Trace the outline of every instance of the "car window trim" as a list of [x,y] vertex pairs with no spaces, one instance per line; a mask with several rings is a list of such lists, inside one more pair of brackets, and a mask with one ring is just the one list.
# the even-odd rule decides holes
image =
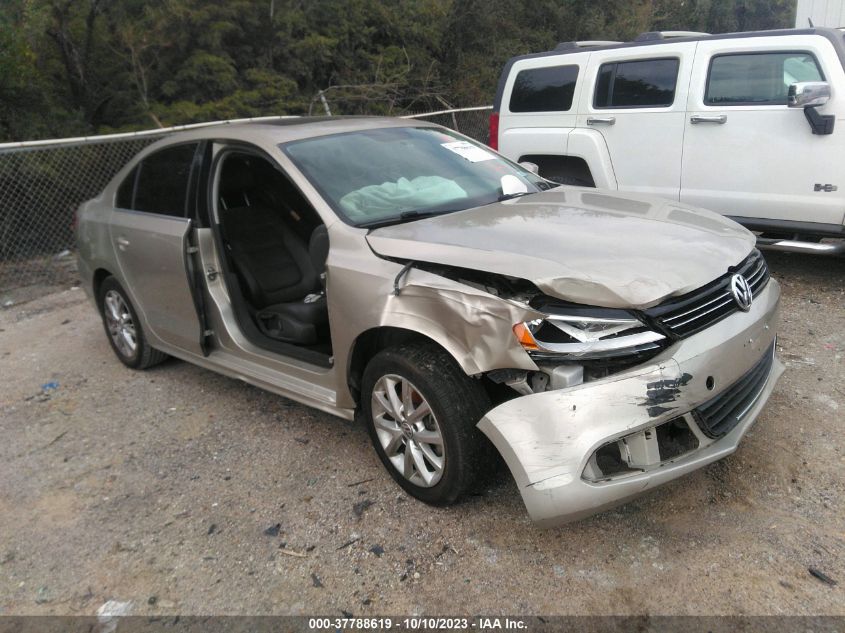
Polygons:
[[[592,109],[597,110],[621,110],[652,109],[657,108],[664,109],[668,109],[674,106],[677,98],[678,80],[680,76],[681,60],[680,56],[674,55],[660,57],[635,59],[623,59],[605,62],[601,63],[596,73],[593,88]],[[657,61],[676,61],[677,63],[674,80],[674,86],[672,92],[672,100],[669,104],[661,105],[636,105],[620,106],[616,105],[606,106],[600,106],[596,105],[596,101],[598,84],[598,78],[602,67],[606,65],[613,65],[608,96],[608,100],[612,101],[615,80],[619,64],[630,63],[655,62]]]
[[202,171],[204,164],[205,151],[209,141],[203,139],[200,141],[193,158],[189,175],[188,192],[186,200],[186,217],[194,221],[196,227],[202,227],[201,216],[199,212],[201,181]]
[[702,102],[705,107],[720,109],[718,108],[745,106],[774,107],[782,107],[787,106],[787,102],[780,103],[751,101],[741,102],[719,103],[711,103],[707,100],[713,64],[716,59],[723,57],[730,57],[760,55],[782,54],[783,55],[796,54],[807,55],[813,58],[815,64],[821,75],[821,81],[827,81],[824,70],[817,57],[813,52],[806,50],[791,49],[785,50],[743,51],[733,51],[711,55],[708,65],[708,69],[705,80],[704,88],[702,92]]

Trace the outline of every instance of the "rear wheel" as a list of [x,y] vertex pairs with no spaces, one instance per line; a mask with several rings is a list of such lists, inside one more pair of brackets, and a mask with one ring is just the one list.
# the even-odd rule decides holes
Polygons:
[[481,384],[465,374],[448,353],[432,343],[403,345],[385,350],[376,355],[366,367],[363,378],[362,403],[367,427],[377,453],[392,477],[411,495],[432,505],[446,505],[455,501],[471,489],[490,468],[492,446],[475,425],[490,407],[490,402]]
[[126,366],[136,369],[146,369],[162,362],[167,358],[166,354],[150,346],[145,337],[136,313],[124,290],[114,277],[108,277],[101,284],[98,301],[106,333],[113,350],[117,356]]

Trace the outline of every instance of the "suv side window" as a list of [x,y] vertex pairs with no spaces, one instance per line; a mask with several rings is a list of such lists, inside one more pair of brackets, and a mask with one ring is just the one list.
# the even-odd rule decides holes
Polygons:
[[602,108],[668,107],[673,104],[680,61],[676,58],[659,59],[628,61],[603,64],[599,69],[594,98],[594,108]]
[[704,100],[705,105],[727,106],[732,105],[786,105],[788,88],[790,84],[803,81],[822,81],[824,77],[813,54],[802,52],[766,52],[764,53],[751,53],[729,54],[715,56],[711,59]]
[[[129,209],[179,217],[185,217],[190,173],[198,143],[191,143],[166,148],[147,157],[135,168],[138,172],[134,190],[134,198]],[[127,180],[132,177],[131,173]]]
[[550,67],[521,70],[515,79],[508,109],[512,112],[557,112],[570,110],[572,104],[579,68],[576,64]]

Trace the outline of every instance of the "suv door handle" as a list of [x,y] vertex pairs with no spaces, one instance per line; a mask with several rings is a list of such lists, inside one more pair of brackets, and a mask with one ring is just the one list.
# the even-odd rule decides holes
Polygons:
[[616,121],[615,117],[611,116],[606,117],[588,117],[586,121],[587,125],[592,126],[597,124],[601,124],[614,125]]
[[126,249],[130,244],[129,240],[123,237],[118,237],[116,240],[117,245],[120,250],[126,250]]
[[693,124],[706,123],[725,124],[727,120],[727,115],[716,115],[712,116],[698,115],[692,115],[689,121]]

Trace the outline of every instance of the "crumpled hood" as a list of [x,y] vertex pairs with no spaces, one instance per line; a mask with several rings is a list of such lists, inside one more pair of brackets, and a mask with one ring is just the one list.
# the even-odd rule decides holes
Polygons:
[[382,256],[455,266],[527,279],[548,295],[580,304],[621,308],[647,308],[669,297],[684,294],[710,282],[747,257],[756,241],[752,233],[719,214],[652,197],[624,195],[594,189],[562,188],[463,211],[376,229],[366,237],[373,251]]

